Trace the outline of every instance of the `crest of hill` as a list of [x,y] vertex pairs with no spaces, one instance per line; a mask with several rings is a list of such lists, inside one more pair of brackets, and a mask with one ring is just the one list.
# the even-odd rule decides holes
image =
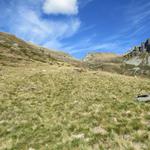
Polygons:
[[63,52],[52,50],[36,45],[32,43],[26,42],[24,40],[20,39],[13,35],[7,33],[1,32],[0,33],[0,64],[6,65],[11,64],[17,63],[17,64],[33,62],[37,62],[50,63],[63,62],[68,63],[72,65],[77,65],[77,66],[81,64],[81,62],[71,57],[70,55]]
[[93,63],[101,63],[104,62],[102,63],[106,62],[104,63],[109,62],[116,62],[117,61],[122,57],[118,55],[113,53],[90,53],[85,57],[84,61],[86,62]]

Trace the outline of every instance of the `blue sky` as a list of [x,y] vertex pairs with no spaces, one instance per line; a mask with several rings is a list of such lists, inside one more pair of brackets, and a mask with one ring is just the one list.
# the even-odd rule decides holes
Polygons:
[[114,0],[116,1],[108,0],[0,0],[0,31],[7,32],[14,34],[19,37],[23,39],[46,47],[53,49],[65,51],[75,57],[80,58],[84,57],[88,52],[111,52],[121,54],[150,37],[150,0]]

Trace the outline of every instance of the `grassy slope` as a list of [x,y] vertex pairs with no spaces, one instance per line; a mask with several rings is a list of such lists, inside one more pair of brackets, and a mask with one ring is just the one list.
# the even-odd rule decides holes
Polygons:
[[150,115],[149,111],[150,105],[149,103],[138,103],[134,101],[134,97],[138,94],[150,91],[150,79],[135,78],[102,72],[86,71],[81,72],[73,67],[61,66],[61,67],[54,65],[50,66],[45,64],[33,64],[28,66],[15,68],[1,66],[0,71],[0,149],[23,150],[75,150],[97,150],[101,149],[108,150],[147,150],[150,146],[150,133]]
[[117,60],[117,63],[119,58],[120,60],[121,56],[118,55],[113,53],[89,53],[85,58],[84,60],[90,63],[90,62],[93,63],[108,62],[116,62]]
[[85,57],[84,62],[86,62],[89,68],[93,70],[99,70],[115,73],[124,74],[123,65],[123,57],[119,55],[111,53],[93,53],[89,54]]
[[0,64],[4,65],[5,66],[20,66],[18,65],[26,64],[38,61],[40,62],[44,62],[52,64],[55,64],[63,62],[74,66],[79,66],[81,67],[85,65],[80,61],[73,58],[68,54],[63,52],[56,51],[49,49],[47,49],[43,47],[26,42],[20,39],[13,35],[6,33],[0,32]]

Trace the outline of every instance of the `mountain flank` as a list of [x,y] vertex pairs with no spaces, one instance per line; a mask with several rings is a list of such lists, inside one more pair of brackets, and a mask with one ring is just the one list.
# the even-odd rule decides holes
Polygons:
[[34,62],[49,63],[49,64],[64,63],[77,66],[82,66],[82,63],[78,60],[75,59],[68,54],[65,54],[67,53],[52,50],[39,46],[33,44],[20,39],[13,35],[6,33],[0,32],[0,64],[5,65],[18,65],[30,63]]
[[83,60],[91,70],[100,70],[104,71],[113,72],[122,73],[120,67],[121,69],[122,61],[122,56],[116,55],[118,54],[108,53],[89,53]]

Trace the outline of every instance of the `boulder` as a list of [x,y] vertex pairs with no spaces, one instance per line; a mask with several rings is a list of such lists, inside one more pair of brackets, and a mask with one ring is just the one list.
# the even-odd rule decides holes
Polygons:
[[136,97],[136,100],[140,102],[150,102],[150,94],[146,94],[144,95],[140,95]]

